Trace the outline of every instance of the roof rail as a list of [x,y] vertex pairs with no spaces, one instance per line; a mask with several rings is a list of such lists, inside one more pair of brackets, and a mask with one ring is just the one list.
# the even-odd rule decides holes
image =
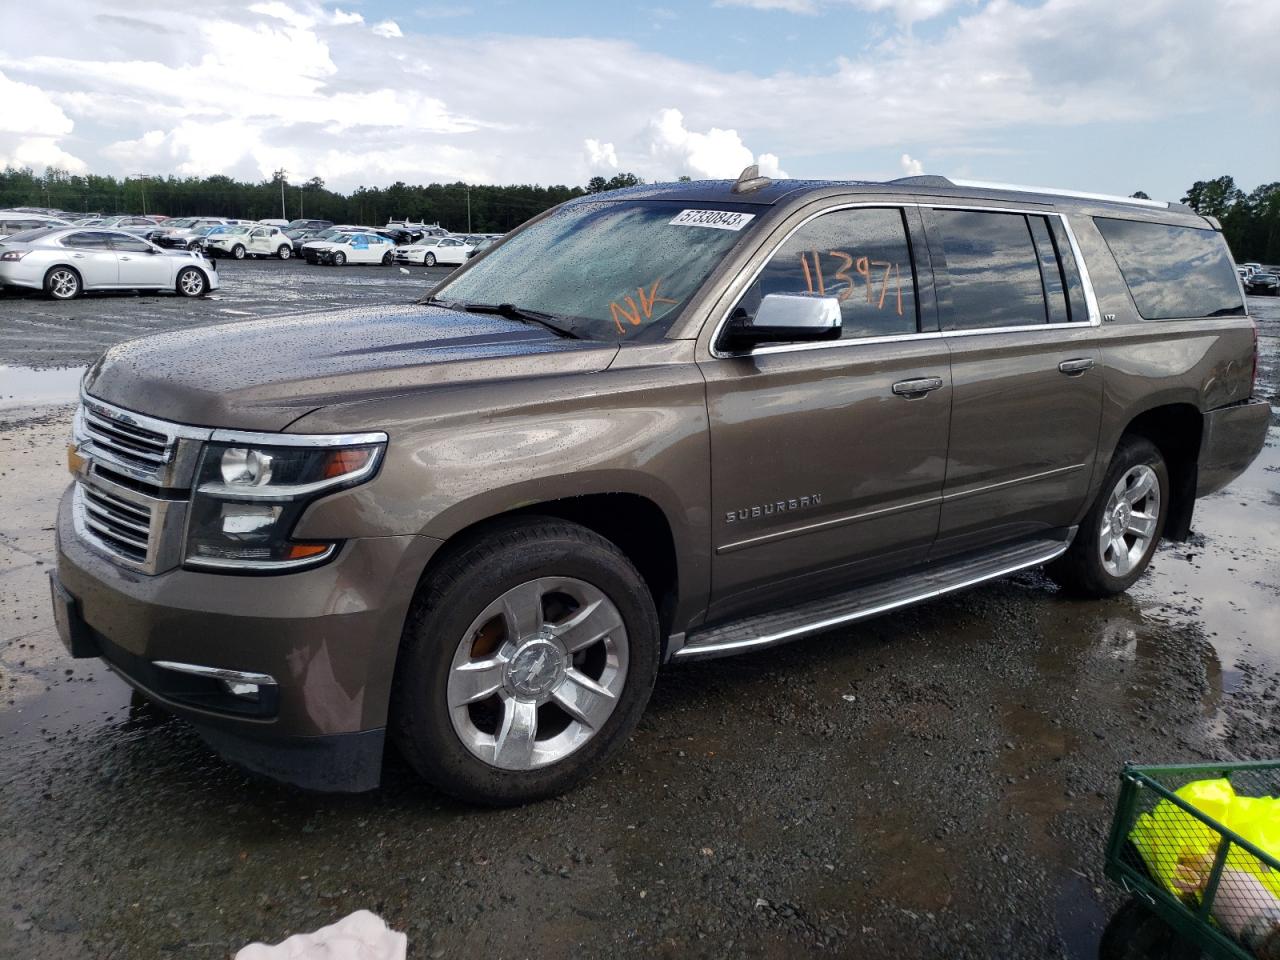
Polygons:
[[1062,189],[963,179],[955,179],[950,182],[955,186],[1040,194],[1127,204],[1167,210],[1173,206],[1170,202],[1115,195]]

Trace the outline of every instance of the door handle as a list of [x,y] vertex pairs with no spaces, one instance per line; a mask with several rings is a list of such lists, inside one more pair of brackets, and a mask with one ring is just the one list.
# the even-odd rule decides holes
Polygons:
[[943,387],[943,380],[939,377],[927,377],[900,381],[892,384],[892,392],[907,399],[915,399],[925,396],[930,392]]
[[1062,361],[1058,366],[1059,371],[1069,376],[1078,376],[1090,369],[1096,364],[1094,358],[1078,358]]
[[133,258],[126,256],[120,256],[119,259],[123,261],[129,261]]
[[77,254],[73,254],[73,258],[78,259],[83,259],[85,255],[80,253],[75,253]]

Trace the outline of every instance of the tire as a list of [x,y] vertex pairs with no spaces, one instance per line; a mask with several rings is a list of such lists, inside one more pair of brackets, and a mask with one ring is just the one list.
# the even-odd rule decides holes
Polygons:
[[345,253],[337,250],[332,256],[331,261],[332,265],[339,266],[345,265],[347,260]]
[[246,249],[242,244],[237,244],[233,246],[231,253],[234,259],[239,260],[245,259],[246,253]]
[[[428,783],[465,801],[494,806],[531,802],[564,793],[596,770],[631,735],[648,701],[660,661],[659,623],[651,595],[636,569],[614,544],[580,525],[549,518],[523,518],[495,525],[457,548],[419,589],[406,620],[393,687],[391,733],[405,758]],[[565,642],[578,616],[585,616],[578,639],[590,641],[566,655]],[[581,712],[576,717],[560,705],[567,702]]]
[[433,252],[427,252],[424,257],[424,267],[434,267],[437,262],[437,258]]
[[[1120,593],[1128,589],[1145,571],[1163,533],[1168,514],[1170,487],[1167,467],[1159,449],[1146,438],[1126,434],[1118,445],[1096,499],[1083,520],[1075,538],[1067,552],[1048,566],[1047,572],[1063,588],[1082,596],[1100,598]],[[1111,534],[1118,527],[1122,530],[1118,538]]]
[[394,256],[392,252],[386,252],[381,261],[382,266],[391,266],[394,260]]
[[67,266],[55,266],[46,273],[44,284],[44,290],[47,296],[55,300],[71,300],[80,296],[83,291],[83,284],[81,276],[75,269]]
[[201,270],[195,267],[185,267],[177,273],[175,288],[176,293],[180,296],[191,298],[202,297],[208,292],[208,279]]
[[1129,900],[1118,909],[1104,929],[1098,948],[1098,960],[1169,960],[1173,958],[1198,955],[1198,951],[1188,952],[1188,946],[1166,922],[1137,898]]
[[293,251],[291,245],[281,245],[277,251],[278,258],[283,261],[289,260],[292,256]]

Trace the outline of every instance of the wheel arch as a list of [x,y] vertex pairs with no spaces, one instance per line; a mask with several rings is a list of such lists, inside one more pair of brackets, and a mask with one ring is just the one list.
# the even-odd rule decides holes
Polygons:
[[41,289],[47,291],[49,278],[55,270],[66,269],[74,273],[79,281],[80,287],[80,292],[83,293],[87,290],[83,274],[72,264],[65,262],[57,262],[48,266],[43,275],[41,282]]
[[419,591],[446,559],[504,524],[522,519],[551,518],[579,524],[612,542],[635,566],[648,587],[658,614],[664,651],[680,596],[680,565],[676,537],[666,513],[655,500],[633,491],[582,494],[524,504],[477,519],[449,534],[423,570],[418,583]]
[[1197,405],[1184,401],[1175,401],[1152,407],[1132,417],[1121,432],[1117,445],[1125,436],[1141,436],[1158,447],[1165,461],[1170,481],[1170,503],[1164,538],[1183,542],[1190,536],[1197,484],[1198,464],[1204,421],[1203,415]]

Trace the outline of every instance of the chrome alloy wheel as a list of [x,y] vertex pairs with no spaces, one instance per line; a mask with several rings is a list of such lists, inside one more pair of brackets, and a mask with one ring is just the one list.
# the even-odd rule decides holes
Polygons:
[[59,268],[52,273],[49,278],[49,290],[56,299],[71,299],[78,293],[80,281],[74,272],[65,268]]
[[187,269],[181,274],[179,281],[182,291],[187,296],[194,297],[199,295],[203,292],[205,283],[203,275],[198,270],[192,269]]
[[1155,534],[1160,513],[1160,485],[1155,471],[1148,464],[1138,464],[1124,473],[1111,493],[1102,516],[1099,547],[1104,568],[1111,576],[1120,578],[1129,574],[1145,555]]
[[469,752],[484,762],[502,770],[530,770],[560,761],[582,747],[603,728],[617,706],[627,678],[629,652],[627,632],[617,607],[600,589],[574,578],[545,577],[523,583],[503,593],[477,616],[457,647],[448,676],[446,695],[453,729]]

